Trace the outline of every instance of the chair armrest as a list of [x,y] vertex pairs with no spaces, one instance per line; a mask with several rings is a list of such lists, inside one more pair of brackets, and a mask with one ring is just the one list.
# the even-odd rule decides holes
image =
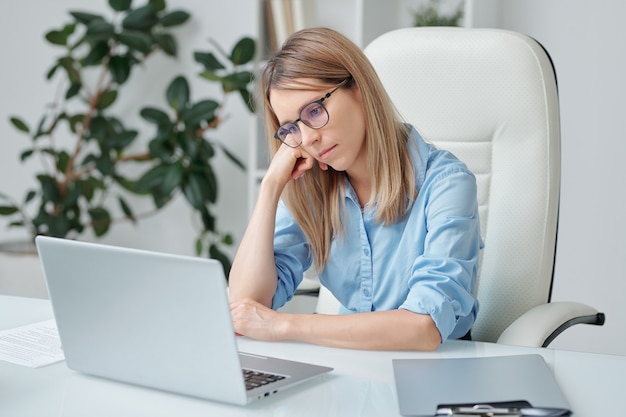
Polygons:
[[498,339],[498,343],[524,346],[541,347],[546,347],[564,330],[574,325],[582,323],[586,324],[603,325],[605,320],[604,314],[591,307],[581,303],[571,302],[554,302],[536,306],[525,313],[508,326],[502,333]]

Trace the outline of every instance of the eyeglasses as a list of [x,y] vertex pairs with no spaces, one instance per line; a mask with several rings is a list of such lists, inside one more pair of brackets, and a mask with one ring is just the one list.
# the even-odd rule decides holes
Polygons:
[[329,112],[323,104],[324,100],[328,99],[333,93],[349,81],[351,78],[347,78],[338,85],[332,90],[319,99],[308,104],[300,111],[299,117],[295,121],[282,124],[277,130],[274,137],[288,146],[295,148],[302,144],[302,139],[301,130],[296,123],[301,122],[307,126],[314,129],[319,129],[325,126],[329,120]]

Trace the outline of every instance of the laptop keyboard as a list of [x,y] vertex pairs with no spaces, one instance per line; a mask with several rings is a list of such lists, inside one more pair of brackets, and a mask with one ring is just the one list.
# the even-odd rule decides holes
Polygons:
[[251,390],[280,380],[285,379],[285,376],[261,372],[247,369],[242,369],[246,386],[246,390]]

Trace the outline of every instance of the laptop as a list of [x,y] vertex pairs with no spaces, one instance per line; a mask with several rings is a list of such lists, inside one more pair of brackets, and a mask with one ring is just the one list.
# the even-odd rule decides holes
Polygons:
[[231,319],[225,278],[221,264],[213,259],[180,256],[48,237],[37,236],[36,243],[68,368],[86,374],[200,398],[241,405],[266,397],[299,383],[329,372],[333,368],[238,352]]
[[433,416],[439,407],[459,405],[470,406],[479,404],[514,403],[526,402],[535,407],[570,409],[569,405],[554,377],[541,355],[537,354],[527,354],[510,356],[424,359],[396,359],[392,361],[398,401],[400,412],[403,416]]

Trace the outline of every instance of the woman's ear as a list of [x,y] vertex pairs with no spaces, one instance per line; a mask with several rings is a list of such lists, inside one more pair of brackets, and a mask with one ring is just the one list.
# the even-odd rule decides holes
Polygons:
[[327,171],[328,169],[328,165],[325,163],[318,161],[319,166],[323,171]]

